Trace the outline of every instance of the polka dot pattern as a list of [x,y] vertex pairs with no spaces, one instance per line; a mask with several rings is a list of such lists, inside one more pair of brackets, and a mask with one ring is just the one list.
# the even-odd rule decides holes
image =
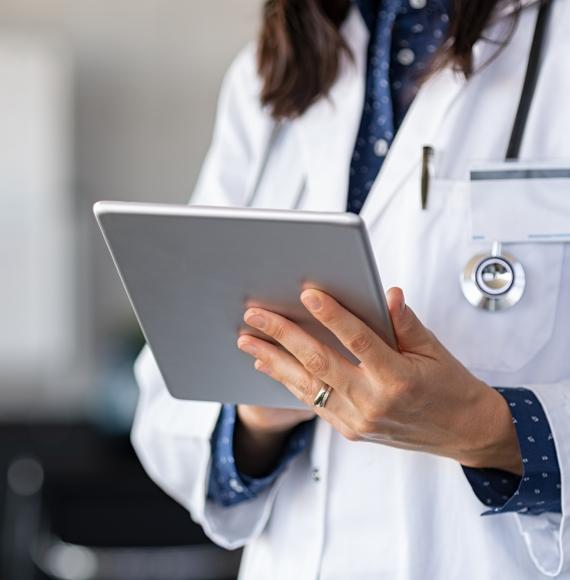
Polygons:
[[548,420],[540,403],[532,391],[524,388],[497,388],[498,392],[505,398],[508,403],[516,430],[522,457],[523,467],[522,477],[495,469],[475,469],[463,467],[466,476],[475,494],[489,509],[483,515],[511,512],[517,512],[535,515],[545,512],[561,512],[561,478],[555,445]]
[[368,52],[365,101],[357,139],[351,160],[347,211],[359,213],[388,153],[395,136],[417,92],[420,79],[429,66],[434,54],[446,37],[449,20],[449,0],[356,0],[357,4],[368,27],[371,35]]
[[215,428],[211,438],[212,453],[211,468],[208,486],[208,498],[213,501],[223,506],[228,507],[249,499],[254,498],[273,483],[286,468],[290,461],[308,446],[314,426],[314,421],[303,423],[293,431],[284,449],[278,465],[271,474],[262,478],[252,478],[240,473],[236,467],[233,446],[233,437],[235,428],[236,416],[235,406],[229,405],[223,405]]

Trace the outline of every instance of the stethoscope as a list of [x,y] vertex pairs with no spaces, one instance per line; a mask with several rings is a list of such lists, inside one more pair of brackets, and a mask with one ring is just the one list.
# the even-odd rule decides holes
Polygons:
[[[490,254],[477,254],[469,260],[460,276],[461,287],[466,300],[475,307],[492,312],[508,309],[518,303],[523,296],[526,286],[525,272],[521,263],[511,254],[503,251],[501,241],[494,241]],[[544,44],[545,32],[552,2],[551,0],[542,0],[536,23],[522,91],[505,159],[511,161],[518,159],[539,74]],[[270,158],[283,126],[283,122],[276,122],[272,127],[266,147],[249,194],[244,205],[249,208],[255,205]],[[290,208],[294,210],[299,208],[303,200],[306,188],[305,176]],[[424,194],[422,190],[422,204],[425,204]]]
[[[526,280],[525,271],[521,263],[511,254],[503,251],[501,241],[494,241],[490,254],[477,254],[469,260],[460,276],[462,292],[469,303],[478,308],[493,312],[509,309],[520,301],[526,288]],[[509,161],[518,159],[530,109],[533,99],[539,74],[544,44],[545,32],[552,2],[551,0],[542,0],[538,14],[523,87],[505,159]]]

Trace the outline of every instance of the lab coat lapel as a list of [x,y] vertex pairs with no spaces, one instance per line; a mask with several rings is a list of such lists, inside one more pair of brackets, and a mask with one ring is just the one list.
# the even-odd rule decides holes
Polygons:
[[[320,99],[302,116],[292,124],[297,137],[306,177],[306,194],[301,209],[321,211],[345,211],[348,191],[350,161],[361,117],[365,86],[367,48],[369,37],[368,31],[357,8],[353,7],[343,27],[343,33],[352,53],[353,60],[346,58],[339,78],[332,88],[329,97]],[[452,106],[467,84],[463,77],[446,69],[425,83],[411,107],[396,137],[389,154],[361,212],[361,216],[370,229],[399,189],[418,169],[421,162],[421,148],[434,142]],[[484,52],[479,41],[474,47],[476,63]],[[498,19],[509,15],[513,11],[506,8],[498,12]],[[535,4],[538,0],[522,0],[523,7]]]
[[[466,83],[462,77],[446,69],[431,79],[421,88],[396,136],[389,153],[362,209],[361,216],[371,229],[379,215],[399,189],[417,170],[421,162],[423,145],[432,145],[438,132],[455,100],[461,92]],[[419,180],[418,182],[418,201],[419,199]]]
[[[426,82],[420,90],[397,134],[389,153],[361,211],[361,215],[369,230],[373,228],[381,214],[393,197],[410,178],[417,178],[418,204],[420,203],[420,182],[419,171],[422,155],[422,147],[435,144],[446,120],[450,115],[451,110],[455,103],[462,95],[467,83],[464,77],[447,68]],[[504,36],[504,28],[498,24],[503,19],[512,15],[513,9],[511,5],[498,11],[497,17],[486,32],[485,37],[493,39],[497,34],[496,43],[479,40],[474,46],[473,52],[474,64],[476,70],[490,60]],[[537,4],[537,0],[523,0],[521,5],[524,9]]]
[[328,97],[320,99],[301,117],[293,125],[298,138],[301,155],[306,174],[306,194],[302,209],[324,211],[345,211],[347,198],[350,160],[359,125],[364,97],[364,89],[368,32],[357,9],[353,7],[343,27],[343,33],[352,53],[352,60],[346,56],[338,79],[333,86]]
[[[307,193],[301,209],[308,210],[331,211],[345,211],[349,179],[350,161],[359,126],[364,98],[366,69],[366,59],[369,34],[358,10],[353,8],[343,28],[343,33],[353,55],[353,61],[347,60],[344,64],[342,73],[334,85],[328,98],[321,99],[293,124],[297,133],[306,176]],[[396,192],[402,183],[419,164],[421,156],[421,147],[417,143],[430,144],[449,108],[465,82],[449,71],[445,71],[427,82],[415,100],[363,208],[361,215],[366,222],[371,224]]]

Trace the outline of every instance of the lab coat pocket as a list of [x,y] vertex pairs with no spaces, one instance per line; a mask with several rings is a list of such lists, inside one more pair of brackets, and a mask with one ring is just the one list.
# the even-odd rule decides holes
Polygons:
[[[461,289],[461,277],[466,265],[477,254],[491,254],[491,243],[473,242],[471,237],[469,191],[468,182],[448,180],[434,180],[430,189],[428,207],[424,212],[418,208],[417,189],[414,193],[413,206],[407,210],[418,219],[407,232],[414,232],[413,264],[423,272],[421,290],[413,297],[425,322],[460,361],[473,371],[498,372],[515,372],[525,368],[543,349],[547,349],[555,328],[559,309],[561,278],[564,261],[564,242],[548,243],[529,242],[503,245],[503,250],[516,258],[525,270],[526,286],[522,297],[518,303],[509,309],[492,312],[473,307],[466,299]],[[418,281],[410,277],[409,287],[414,289]],[[415,272],[408,262],[406,268],[407,272]],[[418,244],[418,235],[423,244]]]
[[503,248],[517,258],[524,267],[526,276],[526,288],[520,302],[510,309],[496,313],[476,310],[473,306],[472,316],[476,316],[477,340],[482,351],[471,352],[470,364],[474,369],[511,372],[518,371],[531,362],[542,349],[547,348],[555,326],[558,308],[564,251],[563,243],[553,244],[517,244]]
[[[521,300],[510,308],[494,312],[477,308],[468,303],[459,288],[457,294],[461,301],[454,323],[459,329],[469,329],[469,339],[458,340],[461,361],[473,370],[504,372],[519,371],[532,361],[543,349],[547,348],[555,327],[561,291],[561,278],[564,261],[564,243],[558,242],[545,243],[533,242],[503,244],[502,252],[510,255],[523,266],[525,278],[525,288]],[[467,227],[463,235],[464,242],[459,253],[458,274],[462,272],[468,262],[475,254],[491,254],[491,243],[474,243],[471,238],[471,228]],[[450,205],[457,202],[449,198]],[[518,208],[519,212],[525,208]]]

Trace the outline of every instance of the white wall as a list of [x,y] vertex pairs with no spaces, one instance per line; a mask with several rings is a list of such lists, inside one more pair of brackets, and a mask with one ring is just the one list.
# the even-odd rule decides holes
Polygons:
[[[209,142],[218,91],[223,72],[237,51],[256,34],[261,0],[39,0],[1,0],[0,5],[0,34],[18,32],[56,39],[69,47],[74,69],[74,210],[80,236],[77,242],[81,256],[79,282],[79,315],[82,332],[81,347],[98,366],[113,338],[128,331],[134,324],[132,314],[92,218],[90,205],[98,199],[145,200],[185,202],[190,193]],[[78,381],[71,389],[88,389]],[[75,393],[75,400],[89,393]]]
[[0,382],[3,403],[8,390],[11,402],[18,396],[21,405],[37,400],[41,393],[40,383],[60,384],[61,375],[69,374],[75,358],[76,319],[74,315],[74,237],[69,177],[71,170],[71,73],[67,51],[56,43],[26,36],[0,34],[0,152],[0,340]]

